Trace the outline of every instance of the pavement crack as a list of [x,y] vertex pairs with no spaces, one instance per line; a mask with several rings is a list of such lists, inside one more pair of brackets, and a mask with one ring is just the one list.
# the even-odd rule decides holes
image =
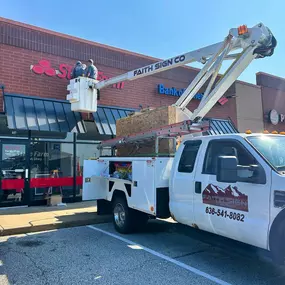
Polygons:
[[188,256],[194,255],[200,253],[206,252],[206,250],[198,250],[196,251],[180,255],[173,257],[171,258],[175,259],[182,258]]
[[39,266],[36,262],[36,261],[33,260],[32,257],[31,257],[26,253],[28,252],[16,250],[14,248],[10,250],[18,254],[23,255],[33,264],[35,268],[39,270],[41,274],[41,278],[42,276],[44,280],[44,284],[46,285],[49,284],[48,279],[46,275],[47,272]]

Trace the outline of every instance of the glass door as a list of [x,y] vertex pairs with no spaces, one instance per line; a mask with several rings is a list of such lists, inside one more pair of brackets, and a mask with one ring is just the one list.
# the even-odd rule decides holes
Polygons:
[[0,207],[5,206],[10,206],[23,205],[28,203],[28,184],[29,180],[28,169],[28,143],[21,141],[16,141],[8,140],[10,141],[1,140],[0,143]]

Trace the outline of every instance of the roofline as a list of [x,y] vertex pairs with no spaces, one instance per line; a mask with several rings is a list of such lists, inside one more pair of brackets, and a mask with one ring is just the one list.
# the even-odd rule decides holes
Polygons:
[[[164,60],[165,59],[157,58],[153,57],[142,54],[127,50],[107,45],[77,37],[71,35],[58,32],[36,26],[13,20],[2,17],[0,17],[0,21],[10,24],[31,29],[37,31],[64,38],[88,44],[95,46],[105,48],[114,51],[127,54],[130,55],[135,56],[154,61],[155,62]],[[197,71],[199,72],[201,69],[194,67],[184,65],[179,67]]]
[[[260,86],[256,84],[251,83],[239,80],[236,80],[235,82],[240,84],[245,85],[252,87],[259,88],[257,89],[261,89],[261,86]],[[258,74],[257,72],[256,75]]]
[[156,58],[137,53],[122,49],[103,44],[95,42],[81,38],[77,37],[71,35],[58,32],[43,28],[28,24],[13,20],[8,19],[6,18],[0,17],[0,21],[10,24],[16,25],[18,26],[27,28],[57,36],[63,37],[64,38],[73,40],[89,44],[95,46],[106,48],[111,50],[138,56],[148,59],[155,60],[161,60]]
[[[139,57],[150,60],[157,61],[161,61],[164,59],[153,57],[127,50],[107,45],[77,37],[71,35],[58,32],[36,26],[13,20],[2,17],[0,17],[0,21],[10,24],[35,30],[41,32],[60,37],[88,44],[99,47],[105,48],[114,51],[127,54],[130,55]],[[179,67],[197,71],[199,72],[201,69],[195,67],[184,65]],[[237,80],[234,82],[238,82],[242,84],[246,84],[252,86],[258,86],[258,85],[243,81]],[[255,75],[262,74],[268,75],[270,76],[279,78],[284,80],[284,78],[279,77],[262,72],[259,72]],[[218,76],[223,76],[219,72]]]
[[275,78],[281,80],[285,81],[285,78],[271,74],[263,72],[259,72],[255,74],[258,75],[265,75],[266,76]]
[[[58,32],[36,26],[13,20],[2,17],[0,17],[0,21],[10,24],[35,30],[40,32],[47,33],[51,35],[58,36],[63,38],[77,41],[99,47],[105,48],[114,51],[140,57],[146,59],[156,61],[161,61],[164,59],[153,57],[138,53],[123,49],[92,41],[77,37],[71,35]],[[201,69],[197,68],[188,66],[184,65],[186,66],[181,66],[181,67],[198,71]]]

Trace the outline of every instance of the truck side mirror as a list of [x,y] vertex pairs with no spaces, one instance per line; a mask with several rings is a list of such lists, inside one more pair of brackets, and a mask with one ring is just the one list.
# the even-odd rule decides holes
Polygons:
[[238,179],[237,178],[237,157],[233,156],[220,156],[218,157],[217,170],[217,181],[219,182],[232,183],[236,183]]

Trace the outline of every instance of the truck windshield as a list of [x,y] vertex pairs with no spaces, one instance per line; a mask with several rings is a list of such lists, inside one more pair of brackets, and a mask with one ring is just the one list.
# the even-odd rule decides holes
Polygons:
[[285,135],[284,137],[280,136],[268,136],[264,135],[266,136],[250,137],[247,138],[256,149],[271,163],[276,170],[281,171],[285,171]]

